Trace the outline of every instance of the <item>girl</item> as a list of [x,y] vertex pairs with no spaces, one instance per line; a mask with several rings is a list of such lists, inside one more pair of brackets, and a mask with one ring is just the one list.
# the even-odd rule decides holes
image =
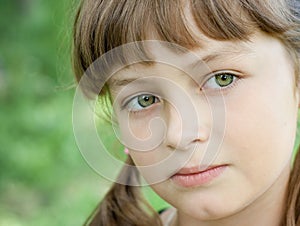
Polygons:
[[[116,182],[87,222],[87,225],[117,225],[228,226],[300,226],[300,156],[293,157],[299,100],[299,70],[300,28],[298,0],[188,0],[139,0],[82,0],[77,14],[74,29],[74,67],[76,77],[86,95],[93,93],[105,99],[102,103],[113,109],[113,119],[117,122],[122,142],[128,147],[127,164]],[[140,173],[157,194],[173,206],[159,215],[141,198],[137,184]]]

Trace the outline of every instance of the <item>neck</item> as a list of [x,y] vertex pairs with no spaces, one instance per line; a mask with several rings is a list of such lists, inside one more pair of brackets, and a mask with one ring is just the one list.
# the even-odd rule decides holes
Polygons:
[[286,204],[286,194],[290,172],[288,167],[280,176],[276,182],[265,192],[257,199],[245,208],[241,210],[236,213],[225,218],[214,220],[202,221],[198,219],[193,218],[179,211],[177,217],[176,224],[172,225],[183,226],[187,225],[192,226],[241,226],[239,225],[247,226],[267,226],[281,226],[283,221],[285,212]]

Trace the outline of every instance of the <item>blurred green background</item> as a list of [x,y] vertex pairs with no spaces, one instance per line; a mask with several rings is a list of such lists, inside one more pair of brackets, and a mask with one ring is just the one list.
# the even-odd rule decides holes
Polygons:
[[98,176],[87,166],[76,147],[72,131],[72,101],[74,88],[69,88],[73,83],[70,60],[71,37],[72,21],[77,2],[72,0],[0,0],[0,142],[0,226],[39,225],[81,225],[100,199],[109,184]]
[[[0,143],[0,226],[82,225],[86,219],[101,199],[111,184],[93,171],[84,160],[76,146],[72,128],[72,102],[75,89],[71,66],[71,41],[72,25],[77,5],[79,0],[0,0]],[[165,205],[150,192],[150,200],[158,208]],[[113,138],[108,136],[106,140],[109,145],[116,145]]]
[[[0,145],[0,226],[23,226],[82,225],[85,220],[108,189],[111,183],[98,176],[84,161],[75,143],[72,128],[72,104],[74,92],[74,80],[72,75],[70,58],[72,23],[78,0],[0,0]],[[149,199],[157,210],[166,205],[151,193],[147,192]],[[115,145],[113,139],[108,136],[106,141],[111,145]]]

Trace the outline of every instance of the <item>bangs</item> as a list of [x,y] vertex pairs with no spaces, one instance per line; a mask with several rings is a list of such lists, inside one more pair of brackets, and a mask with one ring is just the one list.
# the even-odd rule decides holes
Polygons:
[[[121,45],[128,43],[152,39],[156,39],[177,44],[188,49],[192,49],[197,47],[201,47],[204,43],[198,33],[211,39],[220,40],[247,40],[252,33],[259,30],[266,32],[284,41],[286,45],[295,50],[299,50],[300,43],[299,20],[291,11],[286,2],[282,0],[234,0],[230,1],[218,0],[193,0],[189,1],[177,0],[168,1],[164,0],[86,0],[82,2],[76,17],[74,29],[74,57],[73,62],[77,80],[79,81],[84,72],[93,62],[105,53]],[[148,65],[152,59],[149,53],[142,45],[139,44],[128,53],[128,49],[108,61],[126,64],[129,54],[134,55],[144,60]],[[99,67],[97,67],[98,71],[95,76],[90,76],[92,85],[99,76]],[[100,71],[105,71],[109,70],[109,65],[102,64]]]
[[[81,10],[76,19],[75,36],[85,38],[81,40],[81,52],[85,56],[89,56],[93,58],[86,60],[85,68],[103,54],[114,48],[127,43],[152,39],[158,39],[164,41],[175,43],[189,49],[201,46],[201,41],[197,35],[191,30],[191,24],[188,20],[192,19],[201,33],[210,38],[218,40],[223,40],[240,39],[245,40],[250,34],[256,24],[251,19],[240,1],[225,1],[221,0],[217,1],[195,1],[187,2],[180,0],[164,1],[166,0],[132,0],[128,1],[124,0],[104,0],[100,1],[88,0],[81,6]],[[190,15],[188,19],[186,15]],[[91,4],[93,6],[91,11]]]

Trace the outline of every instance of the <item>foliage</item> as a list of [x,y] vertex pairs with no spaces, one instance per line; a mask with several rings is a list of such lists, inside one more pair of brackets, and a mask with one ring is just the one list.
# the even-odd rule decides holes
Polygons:
[[35,0],[2,0],[0,10],[0,123],[0,156],[0,225],[81,225],[109,186],[109,183],[103,180],[90,169],[84,161],[76,146],[72,130],[72,101],[74,89],[67,89],[73,82],[70,60],[70,38],[74,9],[77,3],[71,0],[63,1],[53,0],[49,1]]

